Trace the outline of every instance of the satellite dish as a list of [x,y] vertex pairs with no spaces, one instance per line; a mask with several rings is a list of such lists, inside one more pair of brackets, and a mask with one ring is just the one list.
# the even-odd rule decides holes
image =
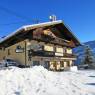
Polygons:
[[49,17],[50,21],[56,21],[56,15],[52,15],[50,16]]

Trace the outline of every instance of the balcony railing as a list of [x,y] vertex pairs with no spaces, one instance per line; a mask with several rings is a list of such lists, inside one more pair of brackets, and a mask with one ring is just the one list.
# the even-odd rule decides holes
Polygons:
[[71,46],[70,43],[69,45],[70,41],[60,38],[57,37],[55,38],[52,37],[47,35],[40,35],[38,36],[34,36],[33,39],[34,39],[46,42],[60,45],[72,47]]
[[64,55],[64,57],[75,58],[78,56],[74,54],[70,54],[64,53],[63,57]]
[[[50,57],[64,57],[71,58],[75,58],[78,57],[74,54],[61,53],[58,53],[53,51],[51,52],[52,51],[47,51],[41,50],[37,51],[29,50],[29,54],[27,55],[32,56],[37,56]],[[56,55],[56,53],[57,53],[57,54]]]
[[69,46],[69,41],[67,41],[63,39],[56,37],[55,39],[51,41],[53,43],[66,46]]

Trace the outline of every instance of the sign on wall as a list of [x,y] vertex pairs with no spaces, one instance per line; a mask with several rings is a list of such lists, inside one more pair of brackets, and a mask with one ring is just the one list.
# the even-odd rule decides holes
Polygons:
[[24,48],[22,48],[19,44],[16,48],[16,53],[23,53],[24,52]]

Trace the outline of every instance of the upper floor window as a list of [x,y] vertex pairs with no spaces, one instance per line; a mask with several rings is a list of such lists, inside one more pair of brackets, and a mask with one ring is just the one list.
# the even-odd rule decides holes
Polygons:
[[54,47],[49,45],[45,45],[44,48],[45,51],[54,51]]
[[1,52],[2,50],[2,48],[0,48]]
[[67,48],[66,51],[66,53],[71,54],[72,54],[72,49],[71,48]]
[[56,52],[63,53],[63,48],[60,47],[56,47]]
[[10,53],[10,49],[8,49],[8,55],[12,54]]
[[5,51],[5,48],[3,46],[1,49],[0,47],[0,51]]
[[32,49],[34,51],[42,51],[43,49],[43,45],[39,44],[35,43],[37,44],[28,45],[27,48],[27,50],[31,50]]

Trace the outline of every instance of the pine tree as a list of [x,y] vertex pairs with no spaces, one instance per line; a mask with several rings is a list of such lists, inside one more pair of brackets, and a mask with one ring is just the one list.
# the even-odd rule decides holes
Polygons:
[[90,67],[92,67],[95,62],[94,56],[92,51],[90,47],[89,46],[85,46],[84,49],[84,57],[82,61],[84,65],[85,64],[86,64]]

